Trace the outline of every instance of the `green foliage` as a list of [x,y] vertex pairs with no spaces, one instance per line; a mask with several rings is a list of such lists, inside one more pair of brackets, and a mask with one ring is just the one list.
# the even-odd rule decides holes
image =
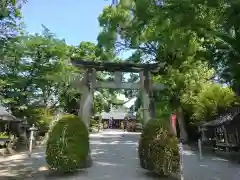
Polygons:
[[100,113],[104,110],[104,105],[105,107],[106,103],[104,100],[104,96],[102,94],[98,94],[94,96],[93,109],[93,113],[95,113],[93,114]]
[[[191,117],[191,119],[183,119],[183,121],[192,121],[194,125],[197,121],[209,119],[221,108],[226,108],[232,100],[232,92],[225,96],[231,98],[219,98],[225,89],[219,86],[218,90],[218,95],[211,93],[212,90],[211,85],[218,86],[216,83],[211,82],[216,75],[222,83],[223,78],[235,91],[240,86],[239,61],[239,43],[236,42],[238,36],[239,22],[235,19],[239,16],[235,8],[239,6],[239,2],[214,1],[198,2],[191,0],[184,1],[184,5],[181,1],[166,0],[160,5],[153,0],[135,1],[129,1],[121,0],[116,7],[106,7],[99,17],[99,22],[103,30],[99,35],[98,43],[107,49],[114,49],[116,52],[128,50],[134,50],[132,54],[127,60],[135,63],[150,62],[161,62],[165,63],[165,68],[161,70],[158,75],[153,76],[154,82],[166,84],[166,89],[158,94],[154,96],[156,107],[157,117],[167,117],[170,112],[179,108],[183,110],[182,117]],[[136,109],[140,108],[141,97],[135,103]],[[211,103],[205,99],[210,99],[215,103]],[[225,21],[227,18],[229,22]]]
[[[221,1],[211,0],[203,1],[185,0],[184,2],[172,0],[165,1],[162,5],[153,0],[134,1],[130,0],[120,0],[118,5],[105,7],[98,20],[102,30],[98,37],[98,44],[87,42],[80,42],[78,46],[70,46],[56,36],[43,26],[43,32],[39,34],[20,33],[19,17],[21,19],[21,5],[26,1],[2,0],[0,10],[0,62],[1,66],[0,81],[0,103],[7,107],[13,114],[19,118],[27,117],[28,121],[37,125],[42,129],[46,128],[49,119],[41,109],[48,109],[51,113],[60,108],[69,113],[77,114],[82,90],[71,85],[79,83],[83,76],[83,72],[69,65],[69,57],[75,57],[91,61],[118,61],[117,55],[123,51],[132,51],[132,55],[125,60],[136,63],[149,62],[165,62],[165,68],[161,69],[158,75],[153,76],[154,82],[165,84],[167,88],[154,96],[157,112],[157,118],[165,118],[172,110],[181,107],[192,121],[207,120],[220,109],[228,106],[232,98],[232,92],[228,91],[226,97],[221,94],[226,90],[221,87],[215,89],[210,86],[218,86],[208,82],[215,76],[219,77],[219,82],[226,82],[235,92],[240,86],[240,74],[239,67],[240,49],[239,40],[240,34],[239,11],[240,3],[236,1]],[[93,113],[110,110],[110,106],[117,97],[113,91],[102,89],[95,95]],[[110,74],[102,73],[97,73],[97,79],[108,79]],[[126,97],[132,97],[138,93],[132,91],[125,91]],[[140,79],[131,73],[129,81],[136,82]],[[139,95],[136,104],[136,110],[140,108],[141,100]],[[218,95],[211,93],[213,89]]]
[[41,106],[51,108],[55,108],[58,101],[58,95],[65,86],[65,80],[63,76],[67,75],[65,56],[66,58],[67,47],[64,41],[62,41],[56,38],[45,28],[41,36],[37,34],[25,37],[19,37],[5,44],[5,47],[3,52],[4,58],[0,60],[3,62],[1,77],[2,83],[1,93],[3,97],[3,104],[11,109],[12,113],[22,119],[24,112],[31,106]]
[[169,105],[169,102],[161,101],[159,101],[155,103],[156,113],[156,119],[164,119],[168,120],[169,116],[169,115],[172,111],[172,110]]
[[19,17],[21,16],[20,7],[21,3],[25,2],[21,0],[20,1],[12,0],[3,0],[1,1],[0,14],[0,20],[2,20],[4,18],[10,18]]
[[100,124],[98,123],[101,123],[101,116],[96,116],[98,117],[91,118],[90,121],[90,127],[89,131],[92,133],[95,133],[99,131],[100,130],[99,127],[100,129]]
[[49,133],[49,139],[47,140],[46,155],[46,160],[50,168],[54,170],[65,172],[70,172],[75,171],[80,168],[84,168],[86,165],[89,149],[89,136],[88,131],[86,126],[77,116],[71,115],[67,115],[63,117],[57,122],[56,122]]
[[196,120],[202,120],[207,121],[212,120],[211,118],[222,110],[223,110],[232,105],[235,100],[235,95],[233,91],[228,87],[222,87],[219,85],[211,83],[212,84],[205,85],[203,88],[194,99],[193,110],[194,113],[193,116]]
[[[160,13],[165,14],[165,16],[156,13],[155,17],[163,18],[167,19],[170,25],[170,29],[173,31],[180,30],[191,34],[195,34],[196,39],[200,46],[201,47],[198,51],[198,56],[202,57],[209,62],[212,67],[214,67],[219,76],[219,80],[223,82],[227,82],[235,91],[240,87],[240,83],[239,64],[238,60],[240,56],[240,48],[239,41],[240,33],[239,29],[240,25],[238,19],[240,15],[238,9],[240,6],[240,1],[221,1],[213,0],[201,1],[187,0],[183,3],[180,1],[175,1],[171,0],[164,3],[163,7]],[[178,36],[186,40],[187,36]],[[154,1],[147,1],[149,5]],[[184,44],[181,42],[180,46]]]
[[[115,55],[110,52],[106,52],[104,51],[98,46],[93,43],[84,41],[77,46],[75,46],[69,47],[69,52],[71,57],[77,58],[89,61],[106,61],[115,60]],[[80,93],[82,89],[75,88],[71,83],[66,90],[62,92],[60,96],[61,106],[66,112],[70,113],[77,114],[78,109],[81,95],[81,93]],[[97,90],[94,94],[94,101],[93,105],[92,114],[94,114],[99,113],[103,111],[107,105],[107,101],[113,97],[115,97],[114,93],[107,89],[99,89],[101,90]],[[77,73],[81,75],[75,75],[72,82],[79,82],[79,78],[80,79],[83,77],[83,73],[82,69]],[[106,74],[102,72],[97,72],[97,77],[95,77],[99,80],[104,79],[106,79]]]
[[90,121],[90,127],[97,127],[98,125],[98,120],[96,120],[93,118],[91,118]]
[[177,142],[178,144],[177,138],[166,129],[168,129],[165,123],[167,121],[161,120],[150,120],[144,128],[142,133],[141,136],[139,143],[138,151],[140,162],[141,167],[156,173],[160,175],[168,175],[172,172],[178,172],[179,168],[179,154],[178,147]]
[[9,138],[9,134],[8,136],[6,132],[0,132],[0,138],[4,138],[2,139],[7,138]]
[[35,107],[33,108],[29,108],[26,116],[29,124],[35,124],[40,132],[47,132],[51,123],[52,122],[54,117],[53,116],[53,112],[52,114],[51,110],[44,108],[39,108]]
[[[33,123],[39,126],[38,129],[46,129],[48,124],[46,114],[39,109],[48,109],[52,113],[56,112],[60,108],[68,113],[77,115],[81,96],[81,90],[74,85],[79,83],[83,76],[83,72],[75,67],[73,66],[69,66],[69,57],[79,57],[80,59],[93,60],[101,60],[101,54],[98,54],[98,48],[95,44],[88,42],[81,42],[79,46],[68,46],[65,41],[58,38],[47,28],[44,25],[42,33],[33,35],[26,33],[13,39],[9,39],[0,50],[0,63],[2,64],[0,78],[0,103],[7,107],[17,118],[27,118],[31,125]],[[107,100],[117,95],[108,90],[102,89],[95,96],[93,113],[101,112],[107,104]],[[105,73],[97,73],[97,78],[105,78]]]
[[[188,29],[196,32],[200,38],[204,39],[202,47],[203,46],[205,50],[205,54],[209,63],[215,68],[218,73],[220,77],[220,81],[227,82],[236,92],[240,86],[240,75],[238,70],[239,66],[238,60],[240,56],[240,46],[238,42],[239,36],[240,35],[239,30],[240,24],[237,20],[239,17],[239,11],[237,10],[240,6],[239,1],[207,1],[207,3],[201,3],[196,6],[196,1],[189,0],[187,4],[186,3],[184,8],[192,6],[193,11],[189,17],[189,12],[183,10],[182,16],[185,22],[183,25],[180,21],[178,25],[179,27],[181,23],[182,28]],[[188,16],[189,19],[190,17],[190,21],[186,21],[184,18]],[[171,16],[176,18],[177,14],[173,15]],[[190,24],[189,22],[195,22]]]
[[[19,1],[13,0],[1,0],[0,11],[0,35],[1,33],[0,40],[0,48],[2,44],[2,42],[4,42],[9,38],[11,38],[15,36],[19,33],[20,28],[18,22],[21,17],[21,13],[20,8],[21,10],[21,5],[26,1],[24,0],[17,0]],[[1,52],[0,54],[1,56]]]

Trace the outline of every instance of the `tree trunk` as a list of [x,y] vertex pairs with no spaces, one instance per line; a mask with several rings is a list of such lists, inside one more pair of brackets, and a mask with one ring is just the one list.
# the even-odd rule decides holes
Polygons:
[[177,109],[177,120],[179,125],[180,133],[180,139],[184,141],[185,143],[188,139],[188,135],[186,130],[184,118],[183,111],[181,106],[180,105]]

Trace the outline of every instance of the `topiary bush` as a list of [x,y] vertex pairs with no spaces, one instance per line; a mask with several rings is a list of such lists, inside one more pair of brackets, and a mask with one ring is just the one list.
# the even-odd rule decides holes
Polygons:
[[139,143],[138,152],[141,167],[162,176],[167,176],[171,174],[172,173],[177,173],[179,170],[179,161],[180,159],[178,145],[178,141],[176,137],[171,133],[170,133],[168,129],[161,121],[157,120],[150,120],[146,125],[143,130]]
[[78,169],[86,167],[86,163],[88,159],[89,147],[89,135],[88,130],[86,126],[82,120],[78,117],[74,115],[67,115],[64,116],[54,124],[49,133],[49,136],[47,141],[46,152],[46,161],[50,169],[63,172],[72,172]]

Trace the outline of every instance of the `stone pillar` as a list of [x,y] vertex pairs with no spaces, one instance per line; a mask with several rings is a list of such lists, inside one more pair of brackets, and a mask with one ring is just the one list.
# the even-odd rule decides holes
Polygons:
[[122,82],[122,72],[118,71],[117,70],[114,74],[114,82],[118,88],[121,84]]
[[82,87],[82,91],[80,103],[80,107],[78,115],[80,116],[82,120],[86,125],[89,129],[90,123],[90,119],[92,111],[93,101],[93,96],[92,79],[92,72],[89,70],[87,70],[84,75],[84,82]]
[[225,142],[227,146],[226,147],[226,152],[229,152],[229,143],[228,134],[227,130],[225,126],[223,126],[224,139],[224,143]]
[[153,91],[153,84],[151,74],[150,72],[147,72],[147,75],[148,79],[146,84],[145,82],[145,85],[147,88],[148,93],[149,97],[149,106],[150,118],[153,119],[155,118],[155,103]]
[[144,125],[150,120],[149,106],[150,102],[149,96],[145,85],[146,81],[146,78],[148,78],[144,75],[147,75],[143,72],[145,71],[142,71],[138,74],[140,74],[140,80],[141,88],[140,88],[142,100],[142,105]]
[[[79,113],[78,114],[82,120],[86,125],[89,131],[90,123],[90,119],[92,111],[93,101],[93,90],[92,83],[96,83],[93,81],[95,75],[92,70],[89,69],[85,71],[84,77],[82,87],[81,86],[82,91],[80,103]],[[82,167],[83,168],[88,168],[92,166],[92,160],[91,153],[91,149],[89,149],[88,157],[87,158],[86,162],[83,162]]]
[[207,137],[206,135],[206,131],[205,133],[206,130],[205,127],[201,127],[202,139],[203,143],[204,142],[209,139]]

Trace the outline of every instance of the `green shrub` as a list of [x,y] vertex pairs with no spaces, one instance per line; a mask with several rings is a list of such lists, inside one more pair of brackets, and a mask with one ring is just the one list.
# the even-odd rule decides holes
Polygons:
[[150,120],[144,128],[142,133],[141,136],[139,143],[138,151],[140,162],[141,167],[148,170],[158,174],[160,175],[167,176],[171,174],[169,173],[175,172],[173,173],[178,172],[179,168],[179,160],[178,141],[176,137],[168,131],[168,128],[162,124],[162,122],[158,120]]
[[9,138],[9,134],[8,136],[7,132],[0,132],[0,138],[4,139],[5,138]]
[[98,121],[94,119],[90,119],[90,127],[98,127]]
[[80,120],[78,116],[71,115],[64,116],[58,121],[54,124],[49,133],[49,137],[47,141],[46,154],[46,160],[48,165],[50,169],[63,172],[71,172],[76,170],[80,168],[85,168],[88,159],[89,145],[89,134],[86,126],[83,121]]

